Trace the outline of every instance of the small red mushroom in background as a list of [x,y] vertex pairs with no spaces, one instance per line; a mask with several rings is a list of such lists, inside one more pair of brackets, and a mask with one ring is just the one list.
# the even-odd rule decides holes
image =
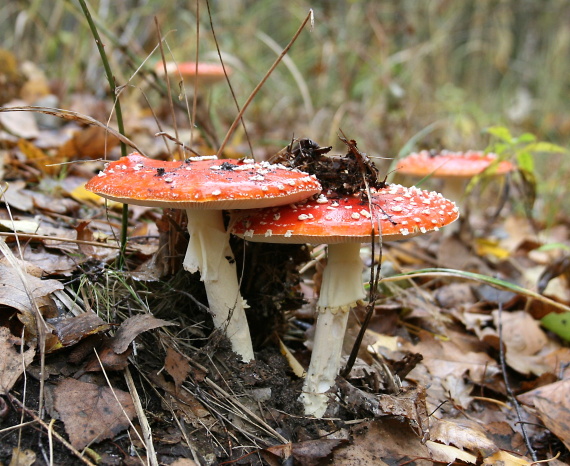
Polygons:
[[465,190],[469,181],[474,177],[486,171],[491,175],[502,176],[515,170],[515,165],[506,160],[499,160],[497,154],[478,151],[456,152],[444,150],[440,152],[423,150],[409,155],[399,160],[397,166],[397,173],[418,178],[430,177],[444,179],[442,191],[445,196],[457,203],[459,208],[462,213],[465,205]]
[[318,314],[312,356],[300,399],[305,407],[305,413],[319,418],[323,416],[327,407],[328,397],[326,393],[334,384],[340,368],[342,344],[348,319],[348,311],[366,297],[362,281],[362,262],[360,256],[360,243],[371,241],[372,231],[384,241],[399,240],[434,231],[455,221],[459,215],[457,207],[440,194],[396,185],[390,185],[381,189],[372,189],[370,201],[359,194],[329,199],[324,193],[317,198],[285,206],[233,213],[229,228],[230,232],[249,241],[262,242],[328,244],[328,259],[323,275],[317,307]]
[[[220,63],[194,62],[183,62],[179,63],[173,62],[166,62],[166,72],[177,80],[181,76],[187,84],[194,85],[197,75],[198,79],[198,85],[203,85],[208,86],[225,80],[224,68]],[[156,73],[160,76],[164,75],[164,63],[158,62],[155,67]],[[228,76],[232,74],[232,69],[226,65],[225,69]]]
[[265,162],[257,163],[253,160],[218,160],[216,156],[192,157],[184,161],[162,161],[150,159],[137,153],[133,153],[116,161],[108,163],[103,171],[89,181],[85,188],[105,198],[122,203],[166,208],[185,209],[188,218],[189,244],[183,264],[185,270],[201,273],[201,278],[205,285],[209,307],[216,328],[223,330],[230,341],[233,349],[244,361],[251,361],[254,356],[249,330],[244,311],[244,303],[240,293],[234,257],[228,242],[229,234],[224,226],[222,210],[273,206],[297,202],[319,192],[322,188],[316,178],[297,170]]

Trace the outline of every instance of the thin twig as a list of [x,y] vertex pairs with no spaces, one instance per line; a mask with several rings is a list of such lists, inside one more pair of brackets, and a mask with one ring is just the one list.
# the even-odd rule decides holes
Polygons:
[[536,453],[532,446],[524,425],[522,418],[522,414],[520,406],[513,392],[508,379],[505,358],[505,349],[502,337],[502,302],[499,302],[498,315],[498,329],[500,353],[500,361],[503,378],[508,395],[515,408],[524,440],[528,450],[534,462],[538,461]]
[[179,136],[176,117],[172,98],[171,85],[165,57],[164,53],[163,42],[161,33],[157,18],[155,15],[154,19],[157,33],[159,41],[159,48],[162,60],[162,63],[167,85],[166,86],[169,106],[176,140],[179,140]]
[[288,440],[276,431],[263,420],[235,398],[210,379],[207,376],[204,380],[208,385],[226,398],[227,400],[241,409],[252,419],[259,423],[262,428],[276,437],[280,441],[283,443],[288,443]]
[[199,59],[200,41],[200,0],[196,0],[196,43],[195,66],[194,89],[192,105],[192,111],[190,117],[190,145],[193,145],[194,139],[194,130],[196,119],[197,109],[199,77],[198,74]]
[[265,83],[271,74],[281,61],[285,55],[294,43],[302,31],[306,24],[310,21],[312,25],[314,18],[312,8],[293,37],[273,64],[260,82],[255,88],[250,95],[239,112],[229,129],[216,155],[220,158],[225,147],[240,121],[245,111],[259,90]]
[[[240,113],[240,107],[228,74],[226,69],[214,28],[212,16],[210,9],[210,4],[209,0],[206,0],[206,4],[208,12],[210,25],[213,37],[216,47],[219,59],[225,76],[226,82],[230,90],[233,99],[237,109]],[[250,151],[252,159],[254,155],[250,138],[242,115],[240,119]],[[218,156],[219,158],[221,154],[221,150]]]

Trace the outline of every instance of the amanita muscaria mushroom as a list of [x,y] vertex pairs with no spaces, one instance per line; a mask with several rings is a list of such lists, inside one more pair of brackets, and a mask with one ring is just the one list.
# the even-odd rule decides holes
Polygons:
[[[185,79],[187,79],[189,84],[194,85],[195,78],[198,76],[198,83],[202,85],[210,85],[224,80],[225,78],[224,69],[221,64],[216,63],[198,62],[197,66],[195,62],[183,62],[179,63],[171,62],[166,62],[166,69],[168,73],[176,77],[181,76]],[[160,75],[164,74],[164,66],[162,62],[158,62],[155,68],[156,72]],[[229,76],[233,71],[226,65],[226,72]]]
[[399,174],[422,178],[429,176],[436,178],[442,178],[446,181],[442,190],[446,196],[458,203],[462,200],[467,182],[472,178],[488,169],[490,174],[501,176],[515,170],[515,166],[510,162],[506,160],[499,161],[496,154],[479,151],[453,152],[444,150],[440,152],[423,150],[409,155],[398,161],[397,170]]
[[235,263],[228,241],[228,235],[223,223],[222,209],[241,209],[281,205],[299,201],[320,191],[320,184],[315,178],[297,170],[265,162],[257,163],[252,160],[219,160],[214,157],[193,157],[184,161],[158,161],[134,153],[117,161],[108,163],[104,170],[86,184],[86,189],[108,199],[123,203],[180,209],[186,210],[190,240],[183,267],[190,272],[200,271],[206,289],[209,306],[216,327],[224,330],[232,345],[233,350],[246,362],[254,358],[250,335],[244,311],[244,304],[240,294]]
[[323,193],[316,199],[285,206],[235,213],[230,226],[230,232],[249,241],[283,243],[297,243],[328,244],[328,257],[317,305],[318,315],[311,362],[300,399],[305,404],[305,414],[322,417],[327,407],[328,398],[325,393],[333,386],[340,367],[342,344],[347,322],[349,309],[366,298],[362,280],[362,262],[360,258],[360,243],[370,242],[372,229],[386,241],[403,239],[436,230],[456,220],[459,214],[455,204],[437,193],[395,185],[391,185],[378,190],[372,190],[371,202],[356,195],[328,199]]

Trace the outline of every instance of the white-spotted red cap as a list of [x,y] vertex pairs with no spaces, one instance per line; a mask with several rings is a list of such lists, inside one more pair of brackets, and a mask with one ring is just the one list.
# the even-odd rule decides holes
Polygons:
[[403,239],[436,230],[455,221],[459,215],[456,205],[438,193],[393,184],[372,193],[371,202],[362,199],[357,195],[338,198],[327,198],[323,193],[317,198],[291,205],[236,213],[229,229],[232,233],[247,240],[260,242],[329,244],[347,242],[369,242],[373,225],[377,236],[381,235],[386,241]]
[[457,152],[445,151],[445,150],[435,154],[429,151],[425,150],[424,151],[413,153],[399,161],[397,165],[397,170],[399,174],[421,177],[430,175],[434,177],[443,178],[470,178],[479,174],[492,166],[492,174],[503,175],[516,169],[515,166],[507,160],[497,161],[497,154],[478,151]]
[[[217,63],[199,62],[196,66],[196,62],[183,62],[179,63],[171,62],[166,62],[166,69],[169,74],[176,78],[180,75],[185,78],[195,78],[197,74],[199,83],[204,84],[210,84],[224,80],[225,76],[224,69],[221,64]],[[155,70],[159,76],[164,74],[164,66],[162,62],[158,62],[155,67]],[[232,74],[232,69],[226,65],[226,72],[228,76]],[[188,83],[192,84],[192,79],[190,79]]]
[[214,156],[208,157],[193,157],[184,161],[161,161],[148,158],[136,153],[108,163],[103,171],[86,183],[86,189],[108,199],[119,202],[147,206],[166,207],[180,209],[241,209],[281,205],[299,201],[320,192],[321,186],[314,176],[276,164],[251,160],[218,159]]

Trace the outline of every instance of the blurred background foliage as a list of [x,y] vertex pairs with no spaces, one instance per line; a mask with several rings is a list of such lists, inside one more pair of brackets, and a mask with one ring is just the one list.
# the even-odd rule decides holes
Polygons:
[[[491,142],[484,128],[493,125],[507,126],[513,134],[532,133],[540,139],[567,147],[570,136],[570,111],[568,101],[570,86],[570,3],[566,0],[400,0],[396,1],[360,0],[280,1],[272,0],[210,0],[212,19],[223,56],[234,72],[231,78],[239,103],[243,103],[312,7],[316,16],[313,31],[305,30],[245,114],[253,144],[272,150],[283,146],[293,137],[308,137],[342,151],[337,135],[339,127],[369,155],[392,157],[403,151],[427,148],[456,150],[483,149]],[[97,51],[77,3],[73,0],[11,0],[0,5],[0,46],[13,52],[20,61],[31,60],[43,69],[59,92],[64,109],[66,96],[82,91],[105,97],[106,81]],[[154,106],[159,98],[146,84],[142,73],[130,77],[157,44],[155,16],[176,61],[194,60],[197,46],[197,2],[144,0],[116,1],[91,1],[89,5],[103,37],[119,84],[132,84],[121,98],[141,100],[142,89]],[[536,169],[543,201],[537,208],[559,205],[566,197],[565,176],[570,169],[566,154],[537,155]],[[237,114],[227,86],[219,86],[207,92],[208,103],[219,139]],[[205,1],[199,0],[199,49],[202,60],[217,60]],[[148,62],[160,61],[160,53],[155,51]],[[379,160],[380,169],[387,170],[390,161]]]

